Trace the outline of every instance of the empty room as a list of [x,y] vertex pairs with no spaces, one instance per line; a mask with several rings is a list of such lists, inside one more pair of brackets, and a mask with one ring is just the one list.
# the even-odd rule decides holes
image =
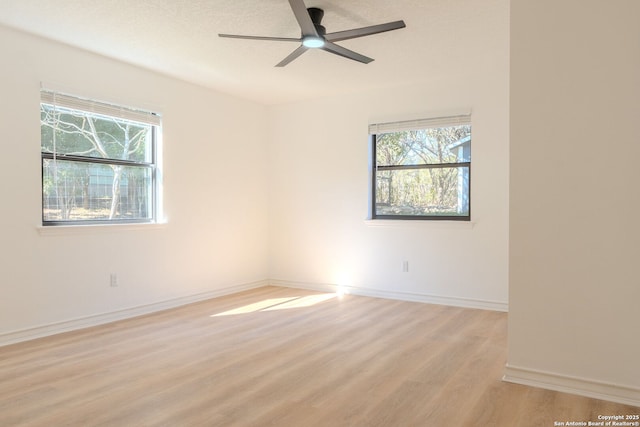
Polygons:
[[640,426],[640,281],[637,270],[640,242],[638,172],[640,153],[640,3],[636,0],[348,0],[211,0],[79,1],[0,0],[0,146],[6,160],[1,167],[0,426]]

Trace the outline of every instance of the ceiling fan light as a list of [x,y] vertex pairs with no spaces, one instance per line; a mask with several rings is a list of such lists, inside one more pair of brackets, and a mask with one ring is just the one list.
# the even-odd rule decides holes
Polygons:
[[302,43],[305,47],[310,48],[320,48],[324,46],[325,42],[323,38],[312,36],[308,36],[303,38]]

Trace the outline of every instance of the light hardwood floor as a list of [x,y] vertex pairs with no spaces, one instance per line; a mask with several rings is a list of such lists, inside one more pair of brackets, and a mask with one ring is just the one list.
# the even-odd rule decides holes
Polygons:
[[599,414],[639,414],[638,408],[502,382],[501,378],[506,359],[506,313],[352,296],[343,297],[293,289],[266,287],[142,317],[0,348],[0,426],[363,426],[554,426],[554,421],[596,421]]

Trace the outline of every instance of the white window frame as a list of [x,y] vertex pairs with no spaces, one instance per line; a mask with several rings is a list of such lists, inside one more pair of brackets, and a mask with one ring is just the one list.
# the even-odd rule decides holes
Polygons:
[[44,215],[45,203],[44,173],[42,174],[41,187],[42,202],[41,206],[42,220],[42,226],[47,228],[53,226],[65,228],[69,226],[114,225],[141,226],[145,224],[159,224],[162,216],[161,154],[162,124],[161,114],[157,113],[113,104],[44,89],[40,93],[41,106],[45,104],[54,108],[58,107],[68,110],[77,110],[91,115],[109,117],[151,126],[152,131],[151,142],[151,158],[149,162],[132,162],[92,157],[72,156],[67,156],[63,154],[41,151],[41,162],[44,172],[44,159],[68,159],[80,162],[108,164],[106,165],[122,164],[126,166],[141,166],[151,171],[151,179],[146,189],[150,192],[150,215],[146,218],[122,219],[124,218],[80,220],[76,219],[58,220],[47,220]]

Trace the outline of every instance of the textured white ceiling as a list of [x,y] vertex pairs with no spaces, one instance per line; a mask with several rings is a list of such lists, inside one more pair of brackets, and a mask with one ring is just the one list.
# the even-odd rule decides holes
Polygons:
[[404,19],[407,28],[337,43],[375,59],[372,63],[365,65],[322,51],[309,51],[284,68],[273,67],[298,46],[293,43],[218,38],[217,33],[225,33],[299,38],[299,28],[287,0],[0,0],[0,24],[49,38],[227,93],[267,104],[274,104],[406,84],[439,76],[459,67],[467,67],[482,61],[482,42],[487,37],[495,37],[493,28],[505,28],[496,21],[496,9],[504,6],[504,0],[305,0],[306,7],[319,7],[325,10],[323,25],[332,32]]

